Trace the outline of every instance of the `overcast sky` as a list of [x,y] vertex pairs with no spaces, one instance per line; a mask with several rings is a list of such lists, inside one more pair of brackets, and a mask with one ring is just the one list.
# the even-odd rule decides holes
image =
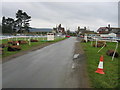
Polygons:
[[90,28],[90,30],[92,30],[96,31],[99,27],[103,26],[103,27],[108,25],[106,24],[111,24],[111,26],[116,27],[118,27],[118,3],[116,2],[3,2],[2,5],[2,16],[10,17],[15,18],[15,13],[16,13],[18,9],[20,9],[24,11],[33,18],[30,19],[32,20],[30,23],[30,24],[32,27],[41,28],[52,28],[61,23],[66,29],[66,27],[73,31],[77,29],[77,26],[83,27],[85,26]]

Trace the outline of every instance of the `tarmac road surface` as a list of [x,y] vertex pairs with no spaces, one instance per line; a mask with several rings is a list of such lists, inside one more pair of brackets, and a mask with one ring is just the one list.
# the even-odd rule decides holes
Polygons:
[[[74,88],[85,87],[80,85],[81,81],[77,78],[79,77],[73,76],[74,72],[71,67],[72,67],[72,64],[73,60],[72,60],[74,52],[74,47],[76,40],[76,38],[75,37],[71,37],[71,38],[64,40],[54,44],[48,46],[38,50],[30,52],[29,53],[18,57],[3,63],[2,68],[2,79],[3,77],[2,83],[3,81],[2,87],[5,88],[69,88]],[[81,79],[82,79],[84,80],[85,79],[81,77]],[[72,80],[71,78],[72,75]]]

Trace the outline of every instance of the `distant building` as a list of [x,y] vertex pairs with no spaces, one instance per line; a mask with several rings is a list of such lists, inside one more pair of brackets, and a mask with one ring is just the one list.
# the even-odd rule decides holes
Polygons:
[[108,34],[109,32],[108,27],[101,27],[96,31],[100,34]]
[[101,27],[96,31],[100,34],[107,34],[111,33],[120,34],[120,28],[114,27],[110,27],[110,23],[108,26],[109,27]]
[[65,35],[66,33],[64,27],[60,26],[62,25],[60,23],[59,25],[54,28],[53,27],[53,32],[55,32],[57,34]]
[[86,30],[87,32],[86,27],[82,28],[78,27],[79,34],[82,34],[86,32]]
[[96,32],[88,30],[86,27],[82,28],[78,27],[79,34],[86,34],[84,33],[90,34],[94,34]]
[[111,33],[113,33],[120,34],[120,28],[113,28],[115,27],[111,28],[110,34]]
[[30,28],[29,31],[31,33],[43,34],[47,34],[48,33],[53,32],[53,29],[49,28]]

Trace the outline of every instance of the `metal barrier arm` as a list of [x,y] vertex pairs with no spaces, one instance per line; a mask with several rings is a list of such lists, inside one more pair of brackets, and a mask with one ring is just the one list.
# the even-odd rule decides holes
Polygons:
[[112,57],[112,61],[113,61],[115,54],[116,51],[118,47],[118,41],[116,41],[117,45],[116,43],[116,48],[115,49]]

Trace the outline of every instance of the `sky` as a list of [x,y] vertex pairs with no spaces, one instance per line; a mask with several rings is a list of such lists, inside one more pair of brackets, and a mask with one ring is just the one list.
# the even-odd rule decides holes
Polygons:
[[2,2],[2,16],[15,18],[15,13],[16,13],[18,9],[22,10],[32,17],[31,20],[30,25],[31,27],[40,28],[52,28],[57,26],[55,25],[61,24],[66,28],[72,30],[70,31],[74,31],[78,29],[77,28],[79,25],[81,28],[85,27],[85,26],[91,30],[98,31],[96,30],[100,27],[104,27],[108,25],[109,24],[111,24],[112,27],[118,27],[118,2],[38,2],[40,1],[32,2],[17,2],[13,1],[11,2],[5,1],[7,2]]

